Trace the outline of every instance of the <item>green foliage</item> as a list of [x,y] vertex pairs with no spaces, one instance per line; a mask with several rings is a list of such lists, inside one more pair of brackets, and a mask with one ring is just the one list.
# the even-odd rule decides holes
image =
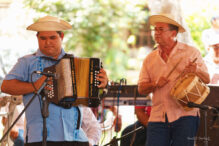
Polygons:
[[191,35],[195,43],[199,48],[203,56],[206,54],[203,42],[202,42],[201,38],[203,30],[210,28],[210,24],[208,19],[202,15],[198,14],[199,13],[195,13],[187,17],[186,21],[191,32]]
[[110,79],[115,80],[122,77],[122,72],[127,69],[127,58],[129,54],[129,49],[127,44],[128,32],[131,32],[131,34],[137,34],[141,23],[145,23],[145,19],[148,14],[146,10],[144,9],[145,5],[145,1],[141,0],[137,2],[130,0],[64,0],[25,0],[24,2],[26,6],[34,10],[39,13],[52,15],[57,16],[68,21],[72,24],[73,30],[66,32],[67,41],[65,45],[66,51],[73,51],[77,55],[85,57],[97,57],[101,58],[104,64],[104,67],[110,71]]

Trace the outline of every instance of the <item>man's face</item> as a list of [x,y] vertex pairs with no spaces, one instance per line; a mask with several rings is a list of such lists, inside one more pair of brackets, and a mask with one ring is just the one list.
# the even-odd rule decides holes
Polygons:
[[47,56],[53,57],[53,58],[57,59],[59,55],[61,52],[61,48],[62,42],[64,35],[62,32],[60,36],[56,31],[39,31],[37,35],[39,48],[42,53]]
[[167,23],[159,23],[161,22],[155,24],[154,33],[154,37],[156,42],[160,45],[165,45],[173,41],[175,41],[174,39],[176,35],[176,31],[170,30],[170,29]]

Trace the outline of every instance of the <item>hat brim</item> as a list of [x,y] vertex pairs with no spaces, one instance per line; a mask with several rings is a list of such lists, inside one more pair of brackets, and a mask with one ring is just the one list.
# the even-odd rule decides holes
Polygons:
[[49,21],[45,22],[37,22],[27,27],[27,30],[38,31],[59,31],[68,30],[72,28],[72,26],[64,21],[61,21],[61,23],[59,22],[52,21]]
[[149,17],[149,21],[151,25],[154,25],[159,22],[170,24],[177,26],[179,28],[179,32],[181,33],[186,31],[185,30],[184,27],[179,24],[179,23],[172,19],[171,19],[168,17],[161,15],[154,15]]

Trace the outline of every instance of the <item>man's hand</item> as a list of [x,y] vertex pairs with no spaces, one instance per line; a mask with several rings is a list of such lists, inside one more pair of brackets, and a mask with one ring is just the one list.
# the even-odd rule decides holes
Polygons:
[[37,90],[40,89],[40,88],[45,80],[46,80],[47,77],[43,75],[43,76],[38,79],[34,84]]
[[117,132],[119,132],[121,130],[122,126],[122,120],[121,115],[117,115],[114,120],[114,123],[113,124],[115,127],[114,131]]
[[102,68],[101,67],[100,72],[97,76],[97,80],[101,82],[100,85],[97,86],[100,88],[105,88],[106,87],[108,83],[108,79],[106,71]]
[[197,64],[193,61],[190,61],[188,65],[187,65],[183,71],[183,73],[184,75],[190,73],[195,73],[197,68]]
[[11,130],[10,133],[10,137],[14,142],[15,138],[16,140],[19,134],[19,132],[15,130]]

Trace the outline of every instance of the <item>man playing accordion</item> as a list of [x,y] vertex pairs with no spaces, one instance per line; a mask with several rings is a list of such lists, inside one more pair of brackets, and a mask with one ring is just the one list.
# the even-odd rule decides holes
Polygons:
[[[11,71],[6,76],[2,84],[1,88],[3,92],[13,95],[23,95],[23,101],[25,106],[33,95],[35,91],[39,89],[47,77],[43,75],[36,74],[31,77],[31,76],[34,71],[38,71],[42,72],[46,68],[56,64],[66,54],[62,46],[62,42],[65,34],[61,31],[67,30],[72,28],[69,23],[58,18],[50,16],[46,16],[41,18],[26,29],[38,32],[36,34],[38,41],[39,49],[33,54],[27,55],[19,59]],[[49,112],[49,115],[46,120],[47,124],[47,146],[80,146],[87,146],[89,145],[87,136],[81,127],[82,123],[82,117],[87,115],[82,114],[82,106],[72,106],[68,108],[65,108],[52,103],[50,103],[48,108]],[[42,145],[43,119],[41,113],[42,100],[41,96],[36,98],[35,98],[25,112],[26,120],[27,120],[26,127],[26,141],[25,146],[37,146]],[[97,76],[97,80],[100,81],[99,88],[104,88],[107,84],[107,75],[104,69],[100,69],[99,73]]]

